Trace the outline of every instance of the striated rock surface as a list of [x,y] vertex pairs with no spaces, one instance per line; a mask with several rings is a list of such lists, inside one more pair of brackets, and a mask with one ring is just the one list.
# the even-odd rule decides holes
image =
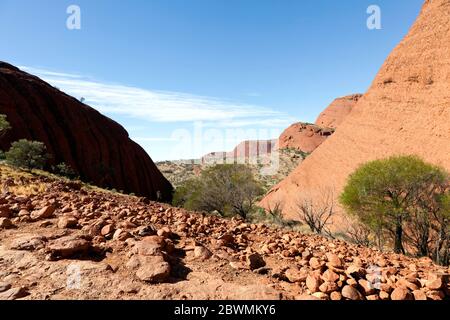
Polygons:
[[6,135],[0,137],[0,148],[8,149],[11,142],[21,139],[37,140],[45,143],[49,152],[52,156],[51,163],[53,165],[64,162],[76,170],[82,179],[100,186],[107,187],[156,199],[158,191],[161,195],[160,200],[170,200],[172,188],[170,183],[164,178],[145,151],[137,144],[130,139],[126,130],[117,123],[101,114],[92,108],[65,94],[36,77],[21,71],[17,68],[6,63],[0,61],[0,114],[6,114],[12,128]]
[[367,93],[363,96],[333,136],[328,139],[287,178],[272,189],[262,202],[263,206],[268,207],[276,201],[283,202],[285,212],[288,216],[295,211],[295,204],[304,193],[315,193],[318,198],[322,194],[320,190],[333,189],[336,197],[340,194],[348,177],[360,165],[372,160],[400,154],[421,156],[424,160],[443,167],[450,171],[450,41],[450,0],[426,0],[417,20],[406,37],[394,50],[384,64]]

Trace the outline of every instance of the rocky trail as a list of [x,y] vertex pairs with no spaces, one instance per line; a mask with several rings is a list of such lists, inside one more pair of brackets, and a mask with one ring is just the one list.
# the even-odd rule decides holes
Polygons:
[[52,177],[20,172],[1,165],[1,181],[4,193],[0,198],[0,299],[249,299],[389,300],[441,300],[450,298],[449,268],[435,265],[428,259],[416,259],[375,250],[317,236],[305,235],[260,224],[251,224],[239,219],[227,219],[199,214],[140,198],[88,187],[80,183]]

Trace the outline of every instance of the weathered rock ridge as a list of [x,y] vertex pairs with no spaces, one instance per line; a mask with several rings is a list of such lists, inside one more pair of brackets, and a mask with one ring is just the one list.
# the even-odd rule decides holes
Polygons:
[[320,197],[323,189],[334,189],[334,193],[337,197],[343,188],[348,177],[360,165],[371,160],[397,155],[418,155],[426,161],[439,165],[450,171],[450,41],[450,0],[426,1],[418,18],[405,38],[395,49],[385,62],[368,91],[359,101],[335,133],[328,139],[287,178],[272,189],[262,202],[266,208],[275,202],[283,202],[286,215],[296,212],[296,202],[307,193]]
[[155,199],[160,193],[160,200],[170,200],[172,191],[172,186],[162,175],[144,150],[137,144],[130,139],[125,129],[117,123],[101,114],[92,108],[67,95],[36,77],[26,73],[4,62],[0,62],[0,114],[5,114],[12,127],[7,133],[0,138],[0,147],[5,150],[9,148],[11,142],[24,138],[44,142],[49,152],[52,156],[51,164],[55,165],[63,162],[69,165],[78,172],[82,180],[93,183],[100,186],[113,188]]

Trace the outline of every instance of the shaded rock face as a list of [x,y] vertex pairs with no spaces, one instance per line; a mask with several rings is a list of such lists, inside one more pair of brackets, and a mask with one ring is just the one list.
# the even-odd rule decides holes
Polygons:
[[0,61],[0,114],[6,114],[12,128],[9,132],[0,138],[0,148],[7,150],[12,142],[24,138],[30,140],[43,141],[52,157],[50,165],[55,165],[63,162],[69,165],[78,172],[82,180],[93,183],[100,186],[113,188],[155,199],[160,193],[160,200],[171,200],[172,186],[162,175],[144,150],[137,144],[130,139],[126,130],[117,123],[101,114],[92,108],[65,94],[36,77],[21,71],[17,68],[6,63]]
[[355,94],[335,99],[322,113],[321,113],[316,121],[316,125],[323,127],[332,128],[336,129],[344,120],[348,116],[362,96],[361,94]]
[[287,178],[272,189],[262,202],[266,208],[276,201],[283,202],[286,215],[295,212],[295,203],[303,193],[332,187],[337,198],[341,192],[349,175],[362,164],[372,160],[402,154],[419,156],[426,161],[441,166],[450,172],[450,41],[450,0],[434,0],[425,2],[420,15],[408,34],[387,59],[369,90],[360,100],[333,136],[328,139]]

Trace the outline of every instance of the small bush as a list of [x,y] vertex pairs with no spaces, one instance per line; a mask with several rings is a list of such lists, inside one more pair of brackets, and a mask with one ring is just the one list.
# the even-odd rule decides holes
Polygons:
[[5,153],[7,163],[14,166],[26,169],[43,169],[45,166],[50,156],[46,153],[46,147],[42,142],[34,141],[30,141],[23,139],[12,143],[12,145],[8,152]]
[[199,177],[187,181],[176,189],[173,202],[177,206],[182,206],[187,209],[210,212],[217,211],[223,216],[238,215],[245,219],[254,209],[257,197],[263,194],[263,190],[259,182],[255,179],[251,170],[248,166],[240,164],[220,164],[209,168],[203,171]]
[[59,164],[53,168],[54,173],[55,173],[58,175],[66,177],[70,179],[73,179],[77,177],[77,174],[75,170],[69,165],[68,166],[65,162]]
[[0,114],[0,135],[4,134],[4,133],[10,129],[12,128],[7,120],[7,116],[6,115]]

